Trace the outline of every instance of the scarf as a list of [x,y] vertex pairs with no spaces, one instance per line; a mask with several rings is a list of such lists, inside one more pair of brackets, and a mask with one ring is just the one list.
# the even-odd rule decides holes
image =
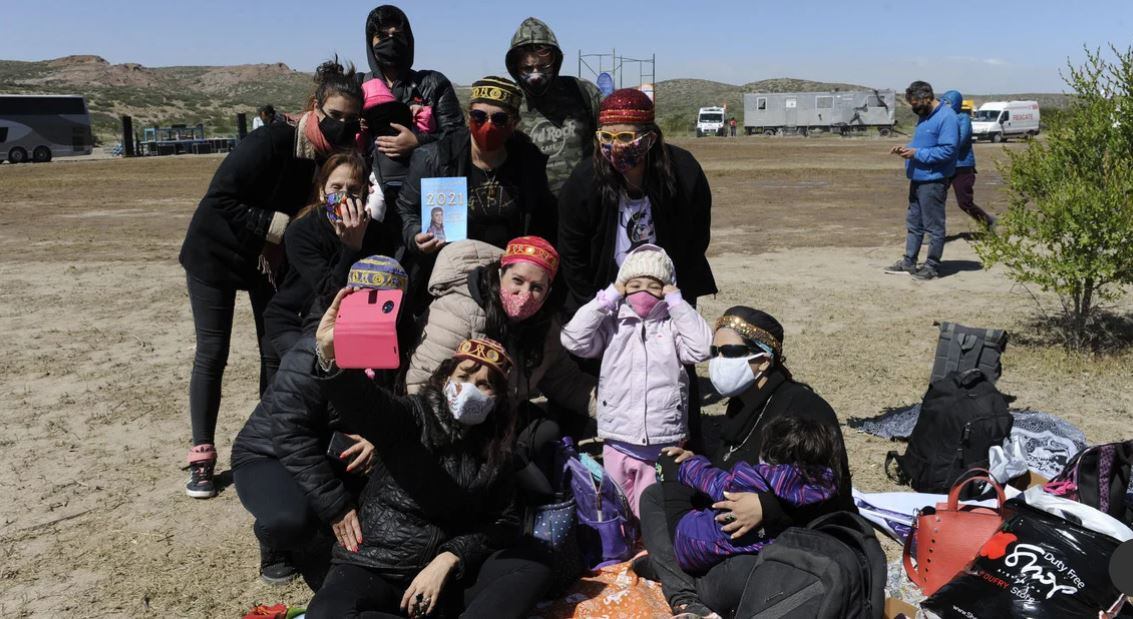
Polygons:
[[317,115],[312,111],[305,112],[299,122],[298,133],[300,138],[297,142],[297,156],[309,159],[316,159],[316,155],[327,156],[335,150],[323,134],[319,126]]

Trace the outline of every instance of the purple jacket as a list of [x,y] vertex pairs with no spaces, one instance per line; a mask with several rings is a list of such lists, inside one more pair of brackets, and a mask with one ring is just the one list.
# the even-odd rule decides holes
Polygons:
[[622,299],[612,285],[581,308],[562,330],[561,339],[564,348],[581,358],[602,358],[598,392],[598,436],[635,445],[661,445],[674,444],[686,438],[689,384],[683,365],[699,363],[708,359],[712,336],[711,328],[695,309],[682,299],[679,292],[670,294],[643,320]]
[[[681,464],[677,479],[683,484],[699,490],[716,501],[724,500],[723,492],[771,492],[781,501],[796,507],[818,503],[830,499],[838,490],[831,470],[825,469],[822,479],[810,483],[795,465],[750,464],[744,461],[737,462],[730,473],[714,467],[704,456],[695,456]],[[691,510],[681,518],[676,527],[673,543],[677,562],[688,573],[702,573],[729,556],[757,553],[773,539],[761,528],[757,533],[757,541],[743,545],[736,544],[715,519],[717,513],[712,509]]]

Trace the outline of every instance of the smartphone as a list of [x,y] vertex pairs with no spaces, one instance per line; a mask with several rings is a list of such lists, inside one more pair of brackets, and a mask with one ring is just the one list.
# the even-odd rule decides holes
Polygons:
[[402,302],[403,292],[399,290],[368,290],[364,289],[348,295],[342,301],[336,321],[334,339],[335,362],[342,369],[398,369],[400,362],[396,326],[397,320]]
[[327,457],[340,462],[342,453],[357,442],[342,432],[334,431],[332,435],[330,442],[327,449]]

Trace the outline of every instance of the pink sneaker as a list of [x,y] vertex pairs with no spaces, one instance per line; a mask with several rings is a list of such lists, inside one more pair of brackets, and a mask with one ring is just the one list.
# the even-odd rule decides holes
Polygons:
[[186,493],[189,497],[203,499],[212,498],[217,494],[214,482],[214,470],[217,458],[217,452],[212,444],[202,444],[193,447],[188,451],[187,461],[190,472],[190,478],[186,486]]

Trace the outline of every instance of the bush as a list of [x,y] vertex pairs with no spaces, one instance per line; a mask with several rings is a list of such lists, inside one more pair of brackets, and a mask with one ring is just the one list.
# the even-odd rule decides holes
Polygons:
[[1082,67],[1070,66],[1064,79],[1076,95],[1065,112],[1054,118],[1044,140],[1032,141],[1025,150],[1011,153],[1001,169],[1011,195],[1009,209],[999,221],[994,234],[984,235],[975,247],[985,265],[1003,264],[1016,281],[1056,293],[1062,306],[1053,325],[1067,348],[1103,347],[1112,336],[1106,329],[1098,304],[1117,299],[1133,278],[1133,51],[1111,48],[1115,57],[1109,62],[1099,52],[1087,50],[1088,59]]

